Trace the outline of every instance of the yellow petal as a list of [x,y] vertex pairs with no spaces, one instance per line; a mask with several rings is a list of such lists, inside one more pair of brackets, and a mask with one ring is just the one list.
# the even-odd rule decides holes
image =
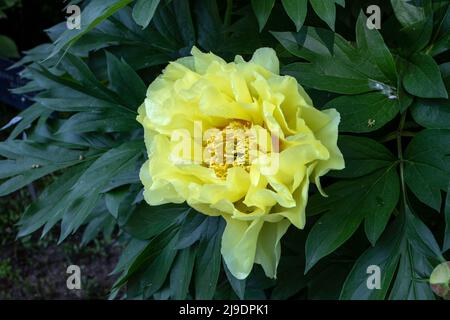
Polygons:
[[256,251],[258,236],[264,222],[262,219],[257,219],[250,222],[238,220],[225,216],[225,219],[227,223],[222,238],[222,242],[221,253],[230,272],[238,279],[245,279],[250,273],[254,263]]
[[271,48],[263,47],[265,48],[260,48],[255,51],[250,61],[251,62],[259,65],[270,71],[275,74],[279,74],[279,61],[277,57],[276,52]]
[[255,263],[257,263],[261,265],[267,277],[272,278],[276,278],[277,273],[277,269],[281,254],[281,246],[280,241],[283,236],[289,228],[290,224],[289,220],[284,219],[279,222],[275,223],[266,222],[263,226],[259,234],[258,242],[255,259]]

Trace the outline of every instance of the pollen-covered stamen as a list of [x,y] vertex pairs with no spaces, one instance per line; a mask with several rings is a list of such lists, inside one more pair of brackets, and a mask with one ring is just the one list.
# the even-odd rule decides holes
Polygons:
[[246,121],[238,120],[234,120],[221,130],[217,129],[205,140],[205,151],[204,164],[213,169],[217,177],[224,179],[226,178],[228,169],[235,167],[241,167],[248,171],[250,170],[250,151],[255,144],[256,144],[251,133],[251,123]]

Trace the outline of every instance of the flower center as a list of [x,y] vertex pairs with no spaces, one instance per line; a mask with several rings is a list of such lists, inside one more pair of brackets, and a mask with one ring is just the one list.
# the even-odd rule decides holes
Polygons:
[[251,123],[243,120],[232,120],[227,126],[222,129],[216,129],[206,138],[205,145],[205,153],[204,164],[208,167],[213,169],[217,177],[226,180],[228,169],[234,167],[243,167],[248,173],[250,169],[250,152],[251,144],[253,141],[250,131]]

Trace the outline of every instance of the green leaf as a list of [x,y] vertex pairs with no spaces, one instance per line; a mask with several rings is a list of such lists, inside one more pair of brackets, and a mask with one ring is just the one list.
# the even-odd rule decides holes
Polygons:
[[[177,234],[171,234],[171,236],[166,243],[161,246],[162,250],[158,252],[154,252],[155,255],[151,262],[140,274],[140,276],[130,280],[128,286],[128,292],[132,291],[137,288],[137,292],[142,293],[144,298],[149,298],[162,287],[168,275],[172,265],[178,252],[175,248],[177,240]],[[136,294],[131,294],[129,298],[133,298]]]
[[146,28],[151,21],[156,10],[160,2],[160,0],[138,0],[135,4],[133,8],[133,12],[132,15],[135,22],[143,28]]
[[390,175],[383,181],[384,185],[377,191],[378,193],[371,205],[380,207],[384,205],[384,201],[388,201],[391,205],[388,210],[371,210],[367,215],[364,224],[364,228],[368,239],[371,243],[374,246],[386,227],[400,195],[400,184],[397,173],[394,171],[390,171]]
[[450,249],[450,183],[447,192],[446,202],[445,209],[445,223],[446,223],[444,235],[444,240],[442,248],[442,251],[445,252]]
[[[120,97],[113,92],[109,90],[99,81],[95,75],[83,60],[71,54],[67,53],[62,61],[64,68],[70,76],[76,80],[77,82],[66,80],[62,77],[58,77],[61,84],[67,84],[71,83],[73,88],[80,88],[77,86],[81,85],[86,92],[91,92],[98,96],[104,100],[114,102],[120,102]],[[44,76],[48,74],[45,69],[42,69]],[[50,79],[55,78],[55,74],[53,74],[53,77],[47,77]]]
[[450,180],[450,130],[438,129],[426,129],[417,134],[406,148],[405,157],[405,169],[404,173],[405,181],[408,186],[418,199],[437,211],[439,211],[441,206],[441,190],[446,191]]
[[[278,269],[277,281],[271,295],[271,299],[278,300],[284,300],[290,298],[302,289],[306,287],[307,283],[307,279],[308,275],[306,277],[302,272],[298,272],[298,270],[303,270],[305,266],[304,261],[304,251],[300,254],[295,256],[282,256]],[[304,246],[304,240],[302,244]]]
[[138,205],[123,228],[126,232],[139,239],[148,239],[162,232],[177,222],[189,209],[184,205],[174,205],[172,204],[156,206],[150,206],[146,202]]
[[420,278],[424,279],[430,275],[433,269],[430,263],[421,255],[415,250],[414,246],[408,243],[405,243],[401,251],[403,252],[395,281],[389,296],[389,300],[433,300],[435,299],[429,283],[420,281]]
[[40,117],[46,117],[50,115],[52,111],[41,105],[36,103],[35,103],[24,110],[17,115],[17,117],[21,118],[20,122],[16,126],[11,133],[8,138],[10,140],[14,139],[21,133],[29,127],[34,121]]
[[258,21],[260,33],[262,31],[269,17],[275,3],[275,0],[253,0],[251,1],[252,7],[253,9]]
[[226,265],[225,261],[223,264],[224,271],[225,269],[226,276],[233,290],[239,298],[239,299],[243,300],[245,295],[246,285],[246,279],[241,280],[234,277],[231,273]]
[[293,63],[282,67],[282,74],[290,75],[296,78],[302,85],[319,90],[323,90],[341,94],[355,94],[364,93],[372,90],[367,79],[361,79],[345,78],[342,76],[327,75],[325,70],[320,69],[313,65],[306,63]]
[[51,58],[64,49],[66,50],[84,35],[112,15],[122,8],[128,5],[133,0],[93,0],[88,3],[81,13],[81,29],[69,29],[63,32],[54,42],[54,47],[47,59]]
[[0,57],[11,58],[16,58],[20,57],[18,50],[16,45],[12,39],[6,36],[0,34]]
[[217,1],[213,0],[206,0],[202,1],[196,1],[194,6],[195,20],[197,21],[196,28],[198,36],[198,44],[206,50],[214,50],[219,47],[220,47],[224,40],[223,33],[223,25],[219,14],[219,10],[217,5]]
[[64,174],[58,178],[43,191],[37,200],[27,207],[19,222],[19,229],[17,237],[23,237],[28,235],[37,230],[47,223],[51,218],[54,212],[65,206],[67,198],[66,195],[69,194],[71,188],[76,182],[82,174],[89,163],[87,161],[76,166],[74,166],[66,170]]
[[[394,79],[388,57],[381,58],[380,54],[388,54],[385,50],[378,48],[382,39],[376,36],[371,36],[371,41],[360,41],[362,48],[356,48],[349,42],[337,34],[325,29],[304,27],[298,32],[271,32],[274,37],[293,55],[307,60],[311,63],[293,63],[282,68],[282,72],[294,76],[301,84],[315,89],[347,94],[353,94],[374,91],[378,91],[387,96],[395,96],[394,88],[389,83],[396,85],[395,81],[390,80],[385,74],[389,74],[390,78]],[[373,63],[374,59],[378,63]]]
[[131,238],[130,240],[123,250],[118,262],[111,274],[116,274],[128,270],[136,259],[143,251],[148,245],[150,241],[148,240],[140,240],[135,238]]
[[58,134],[66,132],[78,133],[91,132],[130,132],[139,127],[135,119],[135,115],[128,112],[120,112],[117,110],[113,111],[111,110],[107,112],[80,112],[75,114],[65,121],[59,129],[57,133]]
[[369,29],[366,23],[367,17],[361,12],[359,15],[356,26],[356,39],[358,47],[362,54],[366,56],[368,60],[370,60],[392,83],[396,83],[397,79],[396,70],[394,60],[381,35],[377,29]]
[[308,282],[307,299],[310,300],[338,300],[342,287],[349,272],[352,266],[348,262],[342,261],[344,262],[336,263],[332,262],[325,265],[320,269],[314,273],[314,274]]
[[294,23],[296,27],[297,33],[301,28],[305,20],[307,12],[307,5],[308,1],[306,0],[282,0],[282,3],[284,8],[286,12]]
[[416,250],[424,256],[428,258],[433,259],[436,261],[445,261],[442,255],[440,248],[435,239],[433,234],[423,222],[416,216],[410,211],[409,207],[407,207],[407,224],[406,235],[410,243],[414,248]]
[[342,120],[339,129],[344,132],[368,132],[376,130],[380,128],[395,117],[399,111],[399,103],[395,96],[390,97],[379,93],[369,93],[365,94],[352,96],[340,96],[328,102],[325,106],[327,108],[335,108],[341,115]]
[[80,156],[82,152],[78,150],[71,150],[53,145],[36,143],[29,141],[8,140],[0,143],[0,155],[9,159],[0,161],[0,179],[11,178],[0,183],[0,196],[6,195],[17,190],[38,179],[51,173],[80,163]]
[[222,220],[219,221],[220,226],[218,230],[209,236],[202,238],[199,244],[199,249],[197,262],[195,268],[195,298],[198,300],[205,300],[212,299],[216,288],[221,266],[221,255],[220,251],[222,234],[224,226]]
[[85,171],[72,188],[67,201],[68,205],[58,211],[54,214],[57,219],[62,215],[61,232],[59,242],[63,241],[67,236],[79,228],[94,208],[100,198],[100,195],[102,191],[114,177],[118,176],[123,170],[128,168],[131,164],[136,165],[136,161],[141,151],[142,145],[142,141],[133,141],[124,143],[119,147],[109,150],[100,157]]
[[[158,278],[158,282],[165,279],[177,252],[173,246],[169,248],[169,244],[173,244],[177,239],[177,229],[174,226],[160,233],[150,241],[140,241],[132,240],[128,246],[131,246],[132,254],[122,256],[118,264],[115,269],[114,273],[122,271],[121,275],[112,288],[117,289],[128,282],[127,288],[133,293],[127,297],[132,298],[139,296],[143,297],[145,286],[159,276],[156,273],[148,274],[154,278],[152,280],[144,274],[147,273],[152,273],[151,266],[163,262],[161,258],[156,262],[157,258],[161,255],[164,250],[168,258],[171,258],[170,264],[166,274],[162,278]],[[151,289],[157,291],[153,285]]]
[[427,98],[449,98],[438,66],[432,57],[420,53],[416,53],[409,58],[409,63],[405,71],[403,79],[403,84],[407,92],[418,97]]
[[189,286],[193,272],[194,264],[197,251],[197,247],[188,247],[184,249],[179,251],[175,260],[170,275],[170,289],[172,293],[172,297],[177,300],[181,300],[186,299],[188,292]]
[[336,14],[335,1],[310,0],[310,3],[313,9],[320,18],[327,23],[327,24],[334,32],[334,23],[335,25]]
[[415,99],[414,103],[411,107],[411,114],[416,122],[422,126],[427,128],[434,129],[450,129],[450,102],[447,98],[446,100],[442,99]]
[[[371,247],[358,258],[353,267],[344,284],[341,292],[340,299],[345,300],[380,300],[385,298],[396,269],[401,252],[400,249],[402,244],[404,223],[399,219],[385,231],[382,237],[375,247]],[[370,274],[367,273],[367,268],[372,265],[380,267],[381,284],[380,289],[369,289],[367,285]]]
[[120,205],[124,200],[127,196],[130,191],[130,187],[120,187],[106,193],[105,196],[105,203],[106,207],[113,217],[117,219],[118,218]]
[[430,8],[431,1],[427,0],[411,0],[407,1],[403,0],[391,0],[391,4],[393,8],[394,13],[397,19],[402,25],[406,27],[415,25],[427,19],[428,17],[428,12]]
[[[418,299],[433,299],[429,284],[423,281],[429,276],[433,268],[432,266],[436,259],[442,259],[438,246],[432,234],[419,218],[413,215],[407,206],[398,219],[387,229],[376,246],[369,249],[357,260],[343,287],[341,294],[341,299],[381,299],[385,298],[399,261],[400,265],[389,298],[395,300]],[[371,265],[380,266],[381,284],[380,289],[370,290],[366,284],[369,276],[366,272],[366,268]]]
[[331,253],[345,242],[356,230],[364,218],[369,219],[370,226],[366,226],[366,233],[370,241],[374,244],[383,230],[390,215],[398,202],[399,194],[399,183],[394,164],[365,177],[344,181],[340,181],[325,189],[328,197],[319,202],[318,195],[311,197],[306,210],[308,215],[326,212],[314,225],[309,234],[306,243],[306,272],[312,268],[321,258]]
[[188,214],[184,220],[181,226],[179,234],[179,242],[177,248],[182,249],[190,246],[200,239],[207,230],[208,224],[209,224],[208,217],[193,210],[189,210]]
[[81,243],[82,246],[86,245],[94,239],[107,226],[112,224],[113,226],[115,225],[115,221],[113,217],[107,213],[108,212],[103,211],[91,220],[87,225],[86,229],[84,230],[82,238]]
[[120,61],[113,55],[107,52],[106,55],[107,60],[108,76],[110,84],[113,90],[122,97],[125,105],[132,109],[136,109],[139,105],[143,103],[147,89],[144,83],[132,68],[124,61]]
[[381,144],[369,138],[343,135],[339,136],[338,145],[344,156],[345,162],[345,169],[338,171],[332,171],[327,175],[340,178],[351,178],[360,177],[382,168],[387,167],[396,160],[390,151]]
[[450,6],[448,6],[446,11],[439,25],[438,29],[436,33],[436,41],[431,44],[430,53],[433,56],[437,55],[449,49],[450,49]]

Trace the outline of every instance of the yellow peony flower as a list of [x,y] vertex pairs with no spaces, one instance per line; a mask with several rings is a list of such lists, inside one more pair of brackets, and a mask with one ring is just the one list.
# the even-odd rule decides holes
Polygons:
[[308,198],[309,182],[315,183],[321,192],[319,178],[330,170],[344,168],[343,157],[337,146],[339,114],[335,109],[320,111],[314,108],[310,98],[293,77],[279,75],[279,61],[273,49],[259,48],[248,63],[239,55],[230,63],[211,53],[203,53],[194,47],[191,52],[192,56],[182,58],[170,63],[159,77],[148,87],[146,99],[139,109],[138,121],[143,125],[149,160],[141,167],[140,178],[145,188],[144,198],[151,205],[186,202],[189,206],[206,215],[223,217],[226,221],[226,227],[223,234],[221,252],[227,267],[236,278],[243,279],[249,275],[254,263],[261,264],[267,276],[274,279],[280,257],[280,240],[291,224],[300,229],[305,226],[305,209]]

